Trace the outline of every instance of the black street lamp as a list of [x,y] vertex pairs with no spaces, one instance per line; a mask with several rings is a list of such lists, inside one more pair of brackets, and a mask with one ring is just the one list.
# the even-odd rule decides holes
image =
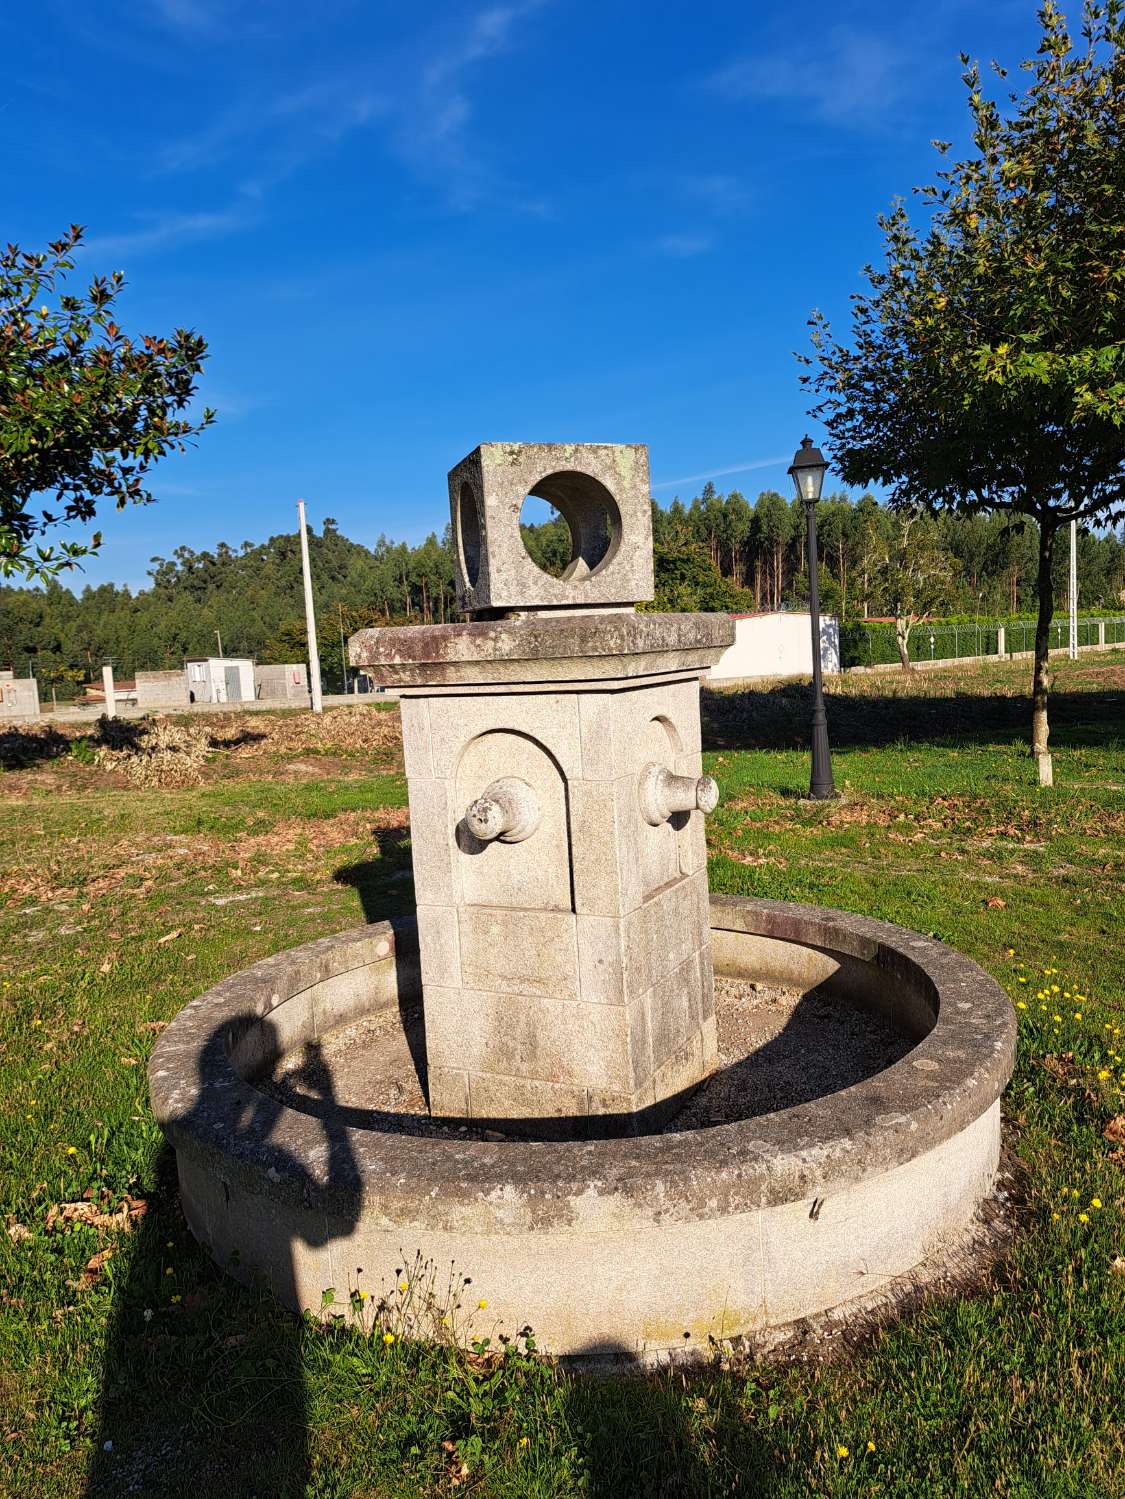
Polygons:
[[809,797],[813,799],[830,799],[836,796],[831,765],[822,679],[820,622],[817,556],[816,506],[820,498],[827,464],[821,453],[806,435],[788,471],[793,478],[797,494],[805,507],[807,554],[809,577],[813,675],[812,762]]

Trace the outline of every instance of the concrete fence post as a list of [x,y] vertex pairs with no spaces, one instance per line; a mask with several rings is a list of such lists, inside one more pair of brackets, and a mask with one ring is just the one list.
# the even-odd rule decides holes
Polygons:
[[1104,620],[1098,620],[1098,646],[1103,649],[1106,644],[1106,624]]
[[106,716],[112,718],[116,716],[116,706],[113,670],[112,666],[107,664],[102,667],[103,686],[105,695],[105,708]]
[[1003,658],[1005,654],[1006,636],[1005,625],[999,625],[997,629],[997,646],[996,655]]

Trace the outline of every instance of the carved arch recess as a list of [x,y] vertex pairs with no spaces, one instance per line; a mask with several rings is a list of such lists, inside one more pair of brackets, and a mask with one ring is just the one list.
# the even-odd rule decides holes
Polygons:
[[[470,741],[463,750],[457,767],[454,804],[459,818],[456,828],[463,902],[467,905],[565,911],[574,910],[567,787],[562,771],[549,751],[533,737],[507,730],[489,730]],[[505,776],[516,776],[531,786],[541,809],[540,825],[526,841],[513,843],[496,840],[481,844],[464,823],[464,812],[492,781]]]

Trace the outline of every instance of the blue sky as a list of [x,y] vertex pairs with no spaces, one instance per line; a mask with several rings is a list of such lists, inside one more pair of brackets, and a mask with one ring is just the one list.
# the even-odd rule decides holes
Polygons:
[[262,3],[258,0],[42,0],[7,14],[0,94],[6,238],[37,247],[74,220],[89,226],[81,271],[124,269],[123,323],[133,332],[198,327],[212,347],[202,393],[220,417],[195,450],[162,464],[152,486],[161,503],[104,519],[105,551],[75,581],[143,583],[150,556],[292,530],[300,494],[316,527],[331,514],[348,535],[371,544],[380,532],[415,542],[447,520],[445,471],[482,439],[645,441],[657,498],[691,497],[711,474],[720,489],[789,488],[784,469],[808,424],[794,360],[814,305],[842,324],[863,263],[879,253],[876,214],[934,172],[933,137],[963,140],[965,116],[957,51],[1014,64],[1034,49],[1037,31],[1032,0],[872,0],[868,3],[618,3],[614,0],[501,0],[498,4]]

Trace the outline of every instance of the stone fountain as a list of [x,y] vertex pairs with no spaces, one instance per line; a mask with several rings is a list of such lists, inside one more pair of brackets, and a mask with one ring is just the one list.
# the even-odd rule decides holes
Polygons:
[[[501,1333],[533,1325],[541,1346],[563,1356],[661,1357],[732,1341],[875,1296],[967,1239],[998,1168],[1000,1093],[1011,1071],[1015,1019],[1002,990],[977,966],[933,939],[843,912],[708,893],[704,820],[719,792],[701,765],[699,678],[733,637],[727,616],[637,611],[654,594],[647,450],[635,445],[483,444],[449,473],[449,488],[463,624],[361,630],[350,642],[351,661],[400,691],[418,922],[375,922],[267,959],[192,1002],[161,1037],[149,1068],[154,1110],[176,1150],[184,1208],[195,1235],[239,1276],[260,1276],[294,1309],[348,1308],[356,1290],[376,1290],[414,1255],[471,1276]],[[728,993],[791,995],[786,1029],[807,1049],[806,1076],[768,1108],[756,1093],[785,1037],[731,1052],[716,1014],[715,975]],[[522,542],[519,513],[528,495],[553,504],[571,531],[571,560],[559,578],[539,569]],[[882,1039],[868,1066],[809,1085],[839,1023],[875,1028]]]

